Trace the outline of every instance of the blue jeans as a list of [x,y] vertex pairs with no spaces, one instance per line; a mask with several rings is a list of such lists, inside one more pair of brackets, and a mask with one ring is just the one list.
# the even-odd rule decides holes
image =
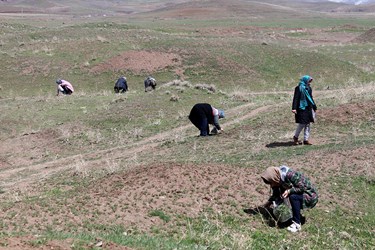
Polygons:
[[303,194],[291,194],[289,197],[289,198],[292,208],[293,215],[292,220],[297,223],[300,224],[301,224],[301,214],[300,212],[303,207]]

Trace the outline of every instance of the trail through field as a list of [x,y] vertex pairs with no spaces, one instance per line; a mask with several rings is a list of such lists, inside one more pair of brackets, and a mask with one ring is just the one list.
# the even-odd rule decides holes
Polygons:
[[[79,164],[90,165],[90,169],[103,165],[108,161],[112,161],[124,158],[130,158],[139,153],[145,152],[157,147],[169,140],[173,140],[176,135],[183,135],[186,137],[197,136],[197,131],[191,132],[193,125],[187,120],[188,125],[182,126],[163,132],[154,135],[134,143],[88,153],[71,156],[39,164],[23,167],[6,169],[0,173],[1,185],[2,189],[10,189],[16,186],[21,189],[26,188],[31,184],[45,179],[58,172],[73,169]],[[258,107],[253,103],[248,103],[231,109],[226,111],[227,117],[231,117],[229,121],[223,120],[223,127],[227,130],[239,123],[243,121],[257,116],[261,113],[266,112],[276,107],[286,107],[290,102],[282,102],[269,105]],[[331,90],[317,91],[314,93],[319,94],[319,98],[328,98],[341,92],[343,96],[352,95],[358,95],[364,92],[374,91],[374,86],[371,84],[362,88],[352,88],[336,90]],[[283,91],[282,93],[292,94],[292,93]]]
[[[15,186],[21,189],[26,187],[31,183],[47,178],[53,174],[73,168],[76,165],[80,163],[85,164],[90,164],[90,166],[94,167],[104,163],[108,160],[115,160],[121,158],[128,158],[133,156],[138,153],[145,152],[160,145],[167,140],[173,139],[173,136],[177,134],[181,135],[181,134],[194,127],[189,121],[189,124],[184,126],[178,127],[174,129],[159,133],[129,145],[120,146],[88,153],[76,155],[39,164],[17,168],[12,168],[5,170],[0,173],[1,185],[3,189],[9,189]],[[226,112],[228,117],[237,117],[223,124],[227,127],[232,126],[237,123],[255,116],[259,114],[259,112],[264,112],[273,107],[275,105],[270,105],[257,108],[249,112],[243,112],[253,108],[254,104],[250,103],[231,109]],[[197,135],[197,131],[187,134],[188,137]]]

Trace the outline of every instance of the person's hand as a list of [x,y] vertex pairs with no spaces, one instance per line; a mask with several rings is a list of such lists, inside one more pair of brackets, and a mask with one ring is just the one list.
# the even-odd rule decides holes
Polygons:
[[286,189],[288,190],[285,190],[281,197],[283,198],[287,198],[288,197],[290,193],[290,189]]
[[292,111],[295,115],[297,112],[297,110],[292,110]]

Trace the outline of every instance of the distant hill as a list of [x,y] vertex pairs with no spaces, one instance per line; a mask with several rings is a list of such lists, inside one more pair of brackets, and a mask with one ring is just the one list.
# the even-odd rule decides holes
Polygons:
[[147,0],[105,0],[107,1],[99,0],[64,0],[66,1],[52,0],[41,1],[35,0],[0,0],[0,13],[34,13],[57,14],[79,14],[102,15],[128,14],[142,12],[146,12],[167,6],[171,4],[177,4],[189,0],[177,0],[173,1],[169,0],[157,0],[153,1]]
[[[249,13],[275,12],[280,13],[287,13],[291,12],[295,13],[307,11],[332,12],[375,12],[375,4],[368,4],[354,5],[345,3],[359,3],[360,0],[337,0],[332,1],[308,0],[265,0],[261,1],[239,0],[224,1],[222,0],[200,0],[133,0],[67,0],[63,1],[57,0],[48,0],[44,1],[32,0],[0,0],[0,13],[30,13],[53,14],[97,15],[115,15],[132,14],[152,12],[159,14],[167,13],[174,17],[187,15],[198,16],[204,16],[206,12],[221,10],[220,13],[224,14],[222,10],[229,11],[224,15],[245,15]],[[375,0],[367,0],[368,3],[375,2]]]
[[375,3],[375,0],[330,0],[328,1],[341,3],[352,4],[357,5],[368,4]]

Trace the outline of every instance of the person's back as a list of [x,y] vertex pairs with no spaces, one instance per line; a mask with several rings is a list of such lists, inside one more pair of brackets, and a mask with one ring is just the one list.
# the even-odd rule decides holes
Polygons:
[[156,84],[157,86],[156,79],[150,76],[149,76],[144,80],[145,92],[147,92],[150,87],[154,90],[156,89]]
[[125,76],[123,76],[119,78],[116,82],[114,88],[115,93],[122,93],[128,91],[128,89],[127,80]]
[[193,107],[188,117],[191,122],[201,131],[200,136],[205,136],[209,135],[209,124],[213,124],[216,129],[217,130],[213,130],[213,134],[217,134],[222,132],[222,129],[219,123],[219,118],[224,118],[224,112],[223,110],[219,110],[211,106],[210,104],[206,103],[198,103],[193,106]]
[[58,79],[57,81],[56,79],[57,87],[57,95],[59,95],[61,93],[65,95],[71,95],[74,91],[74,89],[71,83],[67,81],[62,79]]

